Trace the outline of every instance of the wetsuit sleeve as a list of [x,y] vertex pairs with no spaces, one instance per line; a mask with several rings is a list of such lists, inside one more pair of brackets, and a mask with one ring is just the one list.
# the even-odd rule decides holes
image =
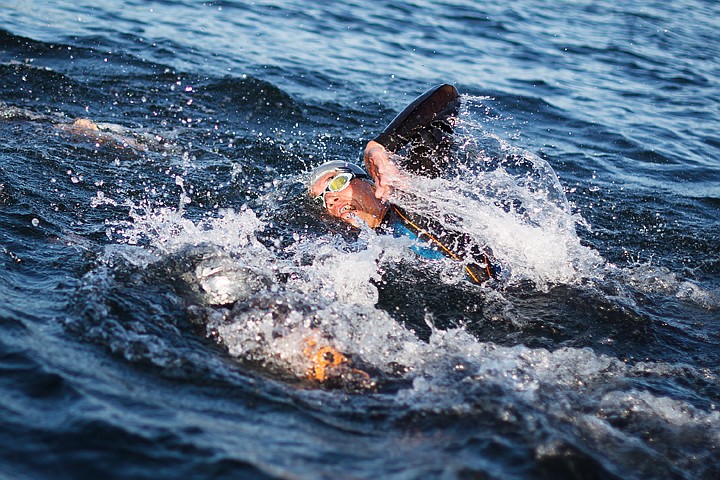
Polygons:
[[432,88],[408,105],[374,140],[382,145],[389,151],[401,155],[404,160],[402,166],[412,172],[431,177],[439,176],[447,167],[451,160],[453,127],[460,105],[459,93],[453,85],[444,84]]
[[[411,172],[428,177],[436,177],[445,173],[452,161],[454,125],[459,111],[460,99],[457,89],[453,85],[445,84],[434,87],[416,99],[397,116],[374,141],[378,142],[390,152],[398,154],[402,167]],[[392,206],[393,213],[403,225],[421,240],[427,242],[447,257],[463,262],[469,279],[477,283],[482,283],[491,278],[499,278],[500,268],[489,247],[477,245],[469,235],[444,226],[421,215],[410,213],[396,206]]]

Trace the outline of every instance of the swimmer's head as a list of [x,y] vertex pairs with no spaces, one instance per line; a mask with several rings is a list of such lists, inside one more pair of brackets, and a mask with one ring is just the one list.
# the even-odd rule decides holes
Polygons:
[[375,229],[380,223],[387,207],[374,196],[374,185],[369,175],[359,166],[349,162],[339,161],[332,161],[323,164],[314,169],[309,176],[307,185],[310,196],[320,201],[330,215],[357,226],[360,220]]

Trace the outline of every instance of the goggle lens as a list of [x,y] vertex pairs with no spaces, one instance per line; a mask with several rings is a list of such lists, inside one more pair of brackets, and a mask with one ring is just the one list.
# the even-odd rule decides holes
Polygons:
[[325,191],[328,192],[337,192],[341,191],[346,188],[354,177],[353,173],[342,173],[332,178],[332,179],[328,184]]

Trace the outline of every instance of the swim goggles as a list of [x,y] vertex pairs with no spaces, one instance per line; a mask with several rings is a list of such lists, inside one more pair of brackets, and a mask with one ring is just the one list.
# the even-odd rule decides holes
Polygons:
[[323,207],[327,208],[325,197],[326,193],[336,193],[340,192],[348,187],[354,178],[363,178],[370,179],[369,175],[362,173],[355,173],[349,169],[340,168],[335,176],[331,177],[325,189],[320,195],[315,198],[319,200],[322,199]]

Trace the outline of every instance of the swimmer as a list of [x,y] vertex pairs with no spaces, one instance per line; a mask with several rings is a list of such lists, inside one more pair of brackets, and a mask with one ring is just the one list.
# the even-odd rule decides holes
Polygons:
[[367,171],[351,162],[333,161],[322,164],[313,170],[308,181],[309,195],[319,201],[329,215],[357,227],[364,224],[377,231],[398,236],[405,235],[420,241],[424,245],[413,249],[421,256],[434,259],[447,257],[463,262],[468,279],[479,284],[498,277],[500,270],[488,247],[477,243],[466,233],[449,230],[438,223],[387,202],[394,188],[402,184],[400,169],[391,159],[391,155],[406,151],[404,168],[414,173],[431,177],[439,176],[450,163],[452,151],[452,134],[459,107],[459,94],[456,88],[446,84],[435,87],[419,97],[401,112],[379,136],[367,143],[364,153],[364,161]]
[[145,144],[141,143],[135,138],[129,135],[127,130],[119,125],[106,123],[98,123],[86,118],[79,118],[70,123],[59,123],[55,125],[55,128],[65,133],[75,137],[86,139],[99,145],[105,145],[120,149],[124,149],[128,148],[133,150],[140,151],[146,150]]
[[127,149],[137,152],[144,151],[151,147],[157,149],[160,145],[161,137],[135,131],[117,124],[96,122],[87,118],[79,118],[69,121],[64,114],[41,114],[25,109],[8,105],[0,101],[0,121],[25,120],[40,123],[48,123],[64,135],[70,136],[82,141],[87,141],[99,146],[104,146],[119,149]]

